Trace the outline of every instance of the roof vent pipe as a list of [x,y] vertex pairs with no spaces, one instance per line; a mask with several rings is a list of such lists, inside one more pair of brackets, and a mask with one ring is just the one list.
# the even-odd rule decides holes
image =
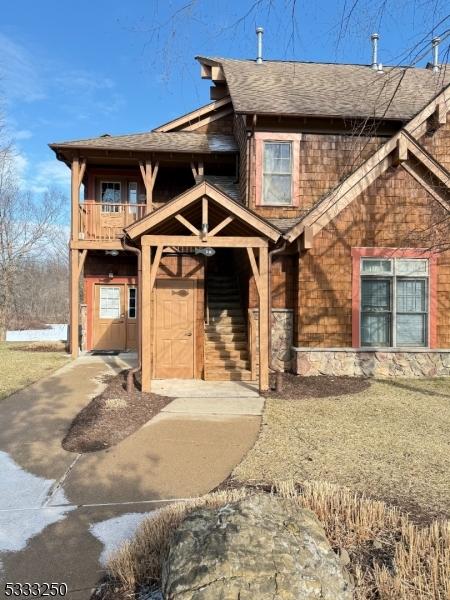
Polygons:
[[378,46],[379,34],[377,33],[372,33],[370,37],[371,38],[372,46],[372,57],[371,68],[375,70],[378,70]]
[[263,62],[262,53],[263,35],[264,31],[263,27],[257,27],[256,29],[257,41],[257,57],[256,62],[257,64],[261,64]]
[[437,36],[432,39],[433,61],[433,72],[439,72],[440,69],[439,64],[439,46],[441,39],[441,38]]

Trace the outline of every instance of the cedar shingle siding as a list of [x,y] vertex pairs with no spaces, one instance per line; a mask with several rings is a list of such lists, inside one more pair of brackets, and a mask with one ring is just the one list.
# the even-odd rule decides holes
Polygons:
[[[351,247],[404,247],[408,248],[423,247],[427,240],[429,245],[442,240],[429,233],[424,237],[420,232],[425,230],[434,231],[433,225],[449,217],[448,213],[404,170],[392,168],[375,182],[348,207],[326,226],[314,239],[314,248],[301,254],[299,270],[299,296],[298,345],[308,347],[352,347],[352,268]],[[440,255],[438,265],[438,347],[450,347],[450,250]]]

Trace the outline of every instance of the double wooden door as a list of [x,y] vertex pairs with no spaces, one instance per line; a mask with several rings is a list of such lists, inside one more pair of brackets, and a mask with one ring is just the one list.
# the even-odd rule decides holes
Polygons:
[[189,280],[172,280],[160,280],[156,282],[154,316],[154,377],[158,379],[169,378],[189,379],[194,377],[195,321],[195,281]]

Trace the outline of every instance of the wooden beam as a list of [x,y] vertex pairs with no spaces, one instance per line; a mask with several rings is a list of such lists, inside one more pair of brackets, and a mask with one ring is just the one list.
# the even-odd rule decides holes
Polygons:
[[151,188],[153,194],[154,187],[156,180],[157,175],[159,170],[159,161],[156,161],[154,166],[151,178]]
[[142,267],[141,285],[142,289],[141,300],[141,365],[141,383],[143,392],[151,392],[152,357],[152,346],[151,342],[152,338],[151,325],[151,293],[150,289],[151,267],[151,246],[142,243],[142,251],[141,255]]
[[184,131],[193,131],[198,129],[210,123],[220,119],[233,113],[233,108],[229,107],[219,111],[196,122],[183,128]]
[[155,235],[144,235],[140,240],[146,240],[146,243],[155,246],[163,244],[166,246],[193,247],[194,246],[208,246],[218,248],[224,247],[237,248],[248,248],[246,247],[262,248],[267,247],[268,243],[266,239],[259,237],[210,237],[206,243],[199,236]]
[[222,67],[219,65],[217,66],[212,66],[211,69],[211,77],[212,81],[217,81],[221,82],[226,80]]
[[79,178],[79,182],[78,187],[80,188],[83,181],[84,176],[86,168],[86,159],[82,159],[80,163]]
[[260,391],[267,391],[269,387],[269,354],[272,350],[269,347],[269,279],[270,275],[269,268],[269,264],[268,247],[259,249],[259,267],[260,279],[259,302],[259,387]]
[[151,161],[147,160],[145,162],[145,176],[146,198],[146,202],[147,206],[146,209],[147,213],[151,213],[153,209],[152,202],[152,189],[151,185],[152,175],[152,166]]
[[182,224],[190,231],[195,235],[198,236],[200,235],[200,231],[186,219],[185,219],[182,215],[179,214],[175,215],[175,219],[179,221]]
[[110,250],[112,249],[123,250],[122,243],[118,240],[106,240],[102,241],[92,240],[74,240],[69,243],[70,249],[76,249],[80,250],[84,249],[99,250]]
[[215,235],[223,229],[234,220],[234,216],[228,216],[221,222],[209,232],[209,236],[213,236]]
[[251,267],[256,286],[257,287],[258,295],[260,295],[260,276],[258,268],[255,257],[253,248],[251,248],[247,247],[247,252]]
[[408,146],[406,136],[400,135],[397,141],[397,145],[393,160],[393,163],[396,167],[408,159]]
[[447,119],[447,114],[448,110],[444,102],[439,102],[436,107],[436,111],[435,113],[436,119],[436,123],[439,127],[445,125],[446,125]]
[[313,246],[314,231],[314,227],[310,226],[305,228],[303,235],[303,249],[307,250],[312,248]]
[[193,176],[195,180],[196,180],[198,176],[198,172],[194,162],[192,161],[190,164]]
[[[227,97],[210,103],[193,111],[175,119],[154,129],[155,132],[167,132],[179,128],[183,130],[189,130],[189,125],[194,121],[228,104],[231,104],[231,100],[229,96]],[[184,126],[188,124],[188,128]]]
[[[202,228],[201,235],[202,233],[202,239],[207,242],[209,225],[208,216],[208,200],[206,196],[203,196],[202,201],[202,222],[201,226]],[[206,223],[206,233],[203,232],[203,228]]]
[[70,250],[70,350],[72,358],[77,358],[79,353],[79,278],[78,274],[79,266],[79,251],[74,249]]
[[150,279],[150,294],[151,294],[155,283],[160,262],[163,251],[164,245],[159,245],[161,246],[157,246],[157,247],[154,260],[151,268]]
[[80,188],[79,184],[80,178],[80,165],[79,158],[75,157],[72,161],[71,168],[71,240],[78,240],[80,228],[79,207],[79,192]]
[[84,264],[87,253],[87,249],[83,249],[79,254],[78,265],[77,272],[78,282],[84,265]]

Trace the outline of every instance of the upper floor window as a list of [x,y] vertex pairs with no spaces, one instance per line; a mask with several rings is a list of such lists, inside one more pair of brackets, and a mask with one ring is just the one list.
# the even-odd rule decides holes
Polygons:
[[117,206],[110,206],[113,204],[121,204],[121,183],[119,182],[101,181],[101,202],[105,205],[101,208],[103,212],[117,212],[120,208]]
[[263,178],[262,203],[268,205],[292,205],[292,142],[264,141],[263,169],[262,176]]
[[410,346],[415,347],[428,345],[428,259],[411,259],[397,258],[387,259],[361,258],[361,346],[376,346],[395,347]]

